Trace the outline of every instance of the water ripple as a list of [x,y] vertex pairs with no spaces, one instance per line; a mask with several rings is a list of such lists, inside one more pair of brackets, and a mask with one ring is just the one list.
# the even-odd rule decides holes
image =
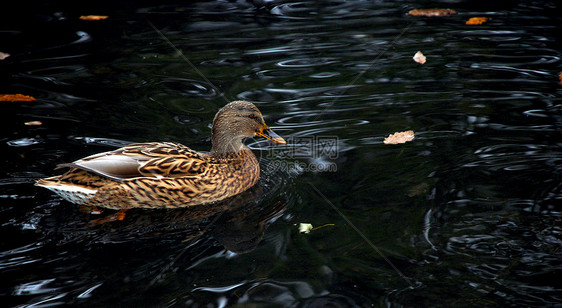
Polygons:
[[7,142],[8,145],[14,147],[26,147],[39,144],[43,142],[41,139],[35,138],[19,138],[21,139],[12,140]]
[[[558,7],[554,2],[474,5],[469,1],[454,2],[459,15],[442,18],[422,18],[406,15],[413,6],[402,2],[329,0],[324,2],[270,0],[262,1],[212,1],[133,8],[117,4],[105,22],[74,21],[63,4],[58,13],[32,16],[43,8],[32,10],[29,21],[40,19],[40,24],[13,19],[12,30],[0,32],[10,57],[0,63],[0,73],[4,88],[39,98],[33,103],[4,103],[3,172],[0,177],[3,242],[0,261],[8,305],[112,306],[117,298],[124,305],[246,306],[276,304],[283,306],[440,306],[544,306],[560,304],[561,186],[559,72],[562,57],[558,43]],[[31,184],[61,161],[69,161],[89,147],[120,147],[134,140],[201,140],[218,108],[225,104],[222,94],[208,84],[141,19],[126,18],[140,14],[150,20],[225,96],[253,101],[262,109],[268,123],[289,142],[280,146],[259,138],[247,142],[259,159],[262,173],[257,186],[238,197],[235,208],[219,203],[181,211],[128,210],[126,220],[90,227],[90,220],[112,214],[111,210],[96,217]],[[420,281],[413,289],[366,245],[320,196],[311,192],[308,183],[312,183],[375,243],[405,275]],[[390,133],[414,128],[417,139],[404,145],[384,146],[381,140]],[[306,221],[337,224],[302,236],[293,224]],[[300,141],[328,136],[337,150],[332,157],[320,143],[309,146]],[[490,16],[489,22],[479,26],[465,26],[467,16]],[[429,60],[423,66],[411,61],[416,50],[422,50]],[[29,119],[40,118],[44,125],[29,128],[22,124]],[[153,284],[148,283],[169,264],[170,268]],[[410,187],[425,186],[416,194],[409,194]],[[308,166],[330,169],[319,173]]]
[[316,58],[312,59],[308,58],[296,59],[283,60],[278,62],[277,65],[281,67],[296,68],[312,67],[326,65],[334,64],[340,62],[335,58],[329,58],[326,57],[322,58]]

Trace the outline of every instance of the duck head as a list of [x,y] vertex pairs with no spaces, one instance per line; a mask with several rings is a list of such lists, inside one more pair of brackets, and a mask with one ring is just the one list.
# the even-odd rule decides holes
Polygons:
[[233,101],[221,109],[215,116],[212,127],[212,148],[211,153],[237,153],[242,150],[245,146],[242,142],[244,138],[251,137],[262,137],[279,144],[286,144],[285,140],[270,129],[265,123],[262,114],[254,104],[244,101]]

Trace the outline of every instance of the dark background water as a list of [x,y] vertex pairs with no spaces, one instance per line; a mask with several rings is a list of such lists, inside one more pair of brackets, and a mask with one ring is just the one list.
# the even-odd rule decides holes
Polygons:
[[[61,305],[110,306],[269,306],[313,307],[338,306],[553,306],[562,304],[561,125],[561,9],[555,1],[275,1],[97,2],[18,4],[18,9],[1,9],[0,50],[12,55],[0,63],[0,94],[20,93],[37,97],[36,102],[1,102],[0,165],[0,293],[2,306],[50,306]],[[210,124],[218,108],[237,98],[256,103],[274,130],[291,142],[284,147],[257,140],[247,141],[261,160],[262,178],[257,187],[225,203],[175,211],[129,210],[124,221],[92,226],[91,221],[110,214],[94,215],[32,184],[38,178],[56,174],[55,165],[132,142],[178,141],[200,151],[210,149]],[[410,8],[452,7],[459,14],[440,18],[408,17]],[[414,142],[391,146],[381,143],[388,134],[411,129],[417,133]],[[483,25],[467,26],[464,21],[479,15],[491,18]],[[296,225],[303,222],[323,227],[301,235]],[[80,15],[108,15],[108,20],[92,22],[78,20]],[[419,49],[429,58],[423,66],[410,59]],[[185,55],[193,67],[161,37],[151,24]],[[41,126],[25,126],[27,121],[42,121]]]

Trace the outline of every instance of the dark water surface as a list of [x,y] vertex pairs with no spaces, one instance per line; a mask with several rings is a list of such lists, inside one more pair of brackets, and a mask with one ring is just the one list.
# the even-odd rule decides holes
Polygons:
[[[196,1],[186,4],[167,2],[105,2],[66,4],[39,4],[14,10],[1,9],[0,51],[12,55],[0,63],[0,94],[19,93],[37,97],[36,102],[2,102],[0,145],[0,293],[2,306],[43,307],[60,305],[161,307],[166,306],[225,307],[477,306],[560,306],[562,302],[562,157],[561,58],[562,54],[560,5],[553,1],[442,1],[257,1]],[[257,187],[225,203],[189,209],[169,211],[130,210],[124,220],[95,226],[90,221],[113,213],[95,215],[33,185],[35,179],[60,173],[52,169],[58,164],[134,142],[177,141],[198,150],[210,149],[210,124],[217,109],[236,98],[252,101],[262,110],[270,126],[291,143],[280,147],[258,139],[247,141],[261,161],[262,179]],[[441,7],[456,9],[459,14],[440,18],[408,17],[409,9]],[[402,145],[383,145],[383,139],[390,133],[414,129],[417,139]],[[479,15],[491,19],[481,26],[465,26],[465,21]],[[109,15],[107,20],[90,22],[78,20],[79,15]],[[303,222],[322,227],[300,235],[297,225]],[[411,57],[420,49],[427,57],[425,65],[416,64]],[[151,24],[182,52],[193,67],[157,33]],[[23,125],[30,121],[42,121],[40,126]]]

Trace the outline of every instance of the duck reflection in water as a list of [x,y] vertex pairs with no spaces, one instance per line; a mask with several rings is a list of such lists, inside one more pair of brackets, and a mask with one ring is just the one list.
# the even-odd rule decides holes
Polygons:
[[[284,196],[279,196],[279,189],[284,185],[280,182],[271,187],[264,188],[260,184],[240,194],[219,202],[169,210],[130,209],[127,213],[127,219],[100,224],[91,224],[91,220],[85,220],[84,216],[65,218],[74,220],[72,230],[66,229],[64,233],[60,233],[60,222],[55,220],[47,220],[43,227],[45,233],[50,233],[50,239],[60,244],[85,241],[91,244],[98,243],[123,243],[142,240],[182,239],[186,245],[203,237],[211,236],[227,250],[237,253],[251,252],[261,241],[264,233],[268,226],[279,218],[284,212],[287,206],[287,201]],[[81,206],[82,211],[91,211],[91,207]],[[101,213],[102,219],[115,213]]]

